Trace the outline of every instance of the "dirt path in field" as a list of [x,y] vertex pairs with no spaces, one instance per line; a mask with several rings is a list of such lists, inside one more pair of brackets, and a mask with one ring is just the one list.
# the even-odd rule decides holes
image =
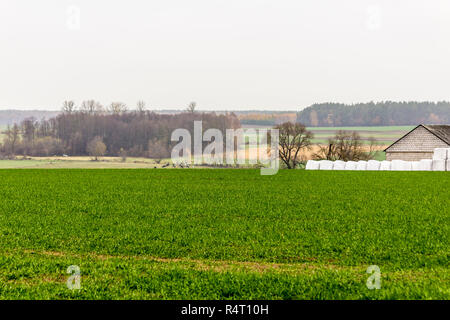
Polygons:
[[[318,272],[329,271],[336,272],[351,273],[357,279],[363,281],[367,276],[366,270],[369,265],[347,266],[338,265],[331,262],[318,261],[314,258],[306,258],[302,261],[297,263],[280,263],[258,262],[229,261],[215,260],[204,260],[184,258],[164,258],[148,256],[124,255],[108,255],[91,253],[87,254],[66,253],[57,251],[29,250],[11,250],[0,252],[0,256],[11,256],[20,257],[21,254],[30,257],[53,257],[58,260],[54,262],[59,264],[63,263],[75,264],[80,263],[79,259],[85,259],[86,262],[99,261],[109,262],[113,264],[122,261],[115,261],[119,259],[123,260],[157,262],[163,264],[159,267],[165,268],[164,264],[168,264],[168,267],[184,270],[211,271],[219,273],[228,272],[247,272],[259,274],[269,273],[282,273],[291,276],[306,274],[311,275]],[[42,282],[47,283],[64,283],[67,279],[67,275],[58,272],[50,274],[35,274],[34,276],[17,279],[10,279],[6,278],[0,279],[6,283],[21,284],[29,286],[37,285]],[[425,277],[429,277],[430,270],[426,269],[413,270],[407,269],[408,270],[385,271],[384,275],[393,281],[418,281]],[[435,274],[442,274],[443,270],[436,270]],[[65,259],[65,261],[59,261],[59,259]],[[89,275],[83,276],[89,278]]]
[[[288,272],[302,272],[321,269],[338,270],[350,270],[348,269],[363,270],[359,267],[352,267],[340,266],[330,263],[320,263],[315,261],[315,258],[305,258],[304,260],[311,262],[287,263],[253,262],[245,261],[217,260],[205,260],[185,258],[164,258],[151,256],[121,255],[109,255],[92,253],[88,254],[67,253],[56,251],[22,250],[22,252],[28,255],[36,255],[49,256],[63,258],[69,258],[102,260],[102,261],[118,259],[131,260],[141,260],[156,261],[162,263],[176,263],[185,268],[190,268],[201,271],[208,271],[223,272],[235,270],[239,270],[260,273],[269,271]],[[17,250],[16,253],[21,251]]]

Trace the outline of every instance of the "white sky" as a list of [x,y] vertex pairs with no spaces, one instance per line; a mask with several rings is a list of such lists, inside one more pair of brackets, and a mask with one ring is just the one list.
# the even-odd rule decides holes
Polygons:
[[[316,102],[361,102],[385,100],[450,100],[450,1],[442,0],[160,0],[0,0],[0,109],[15,108],[59,109],[63,100],[72,99],[79,103],[85,99],[96,99],[106,105],[113,101],[122,101],[133,107],[138,99],[145,100],[150,108],[164,109],[183,108],[191,101],[196,101],[200,110],[247,109],[296,110]],[[80,12],[78,30],[76,13]]]

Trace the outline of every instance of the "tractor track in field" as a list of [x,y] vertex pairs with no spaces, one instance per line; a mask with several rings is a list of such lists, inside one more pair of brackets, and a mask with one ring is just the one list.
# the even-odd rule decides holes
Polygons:
[[[183,258],[167,258],[144,255],[115,255],[91,253],[82,254],[78,253],[54,251],[25,249],[27,250],[15,250],[14,253],[10,251],[3,253],[12,254],[23,253],[27,255],[37,255],[64,258],[91,259],[103,261],[117,259],[146,261],[152,261],[162,263],[175,263],[184,264],[189,267],[199,270],[206,271],[210,270],[218,272],[224,272],[232,270],[241,269],[259,273],[271,271],[290,272],[310,270],[321,270],[325,269],[332,270],[364,270],[364,267],[346,266],[341,266],[329,263],[309,262],[287,263],[278,263],[249,261],[218,260]],[[315,261],[315,258],[306,258],[303,260]]]

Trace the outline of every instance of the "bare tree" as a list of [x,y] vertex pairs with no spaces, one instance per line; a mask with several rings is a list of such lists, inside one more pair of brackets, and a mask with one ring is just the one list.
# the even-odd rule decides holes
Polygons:
[[353,161],[364,160],[369,160],[374,158],[378,151],[377,149],[378,145],[374,138],[369,138],[369,144],[365,144],[358,133],[355,131],[343,131],[341,130],[336,133],[334,137],[328,140],[328,144],[324,146],[320,146],[319,151],[314,154],[313,157],[318,160],[322,159],[333,160]]
[[82,113],[93,114],[100,113],[103,111],[103,107],[100,103],[95,101],[96,100],[85,100],[87,101],[83,101],[80,109]]
[[6,138],[4,142],[4,144],[7,150],[7,152],[11,154],[11,155],[15,155],[16,149],[16,147],[20,140],[20,129],[18,125],[14,124],[11,128],[8,124],[8,127],[6,131]]
[[170,152],[167,146],[167,144],[160,140],[159,140],[154,139],[149,141],[148,146],[148,157],[154,160],[155,160],[155,162],[159,164],[164,158],[166,158],[170,157]]
[[313,136],[312,132],[308,131],[305,126],[299,123],[286,122],[275,127],[275,129],[279,129],[279,152],[281,160],[284,162],[288,169],[294,169],[301,161],[300,153],[302,149],[310,149],[312,144],[311,140]]
[[122,148],[120,148],[119,155],[119,157],[121,157],[122,162],[126,162],[127,158],[127,151]]
[[86,149],[89,154],[90,155],[94,157],[95,157],[95,161],[98,161],[98,157],[104,155],[106,151],[106,146],[103,142],[102,138],[97,136],[88,143]]
[[195,113],[197,104],[195,103],[197,102],[191,102],[188,106],[186,110],[187,112],[191,113]]
[[119,102],[112,102],[109,107],[108,110],[111,114],[118,115],[122,114],[127,112],[127,107],[125,103]]
[[145,113],[146,109],[146,105],[145,101],[141,100],[139,100],[136,105],[136,111],[141,114]]
[[36,118],[32,117],[25,119],[21,122],[22,133],[22,137],[28,142],[33,142],[36,132],[38,124]]
[[62,109],[63,113],[71,114],[72,113],[75,111],[75,105],[74,101],[66,101],[68,100],[64,101]]

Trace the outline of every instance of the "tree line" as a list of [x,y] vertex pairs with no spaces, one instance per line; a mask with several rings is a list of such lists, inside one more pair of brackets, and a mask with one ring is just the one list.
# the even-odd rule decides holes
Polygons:
[[96,157],[104,154],[110,156],[129,156],[159,158],[165,158],[170,157],[170,152],[175,142],[171,142],[171,133],[178,128],[188,129],[193,136],[194,121],[203,121],[203,129],[215,128],[222,130],[240,128],[240,122],[234,113],[219,114],[213,112],[207,113],[200,113],[195,110],[195,103],[191,103],[184,113],[172,114],[159,114],[145,109],[145,102],[139,101],[134,110],[129,110],[125,103],[115,102],[104,108],[99,102],[92,100],[87,100],[77,107],[73,101],[65,101],[60,114],[52,118],[39,121],[33,118],[26,119],[7,128],[4,132],[3,141],[0,145],[0,153],[4,156],[24,155],[35,156],[48,156],[61,155],[80,156],[91,155]]
[[297,115],[297,122],[303,123],[307,126],[322,126],[326,127],[341,126],[383,126],[406,125],[429,124],[445,124],[450,123],[450,102],[443,101],[441,102],[398,102],[387,101],[383,102],[378,102],[362,103],[350,105],[335,103],[329,103],[315,104],[301,111]]

